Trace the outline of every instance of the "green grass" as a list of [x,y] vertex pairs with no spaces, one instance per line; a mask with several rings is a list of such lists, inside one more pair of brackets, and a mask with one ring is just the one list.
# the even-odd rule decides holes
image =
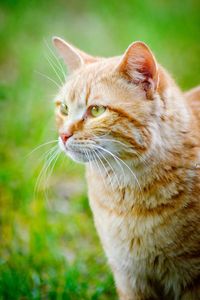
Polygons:
[[55,85],[36,72],[40,72],[57,80],[45,56],[53,57],[44,40],[51,44],[51,35],[62,36],[84,50],[96,55],[103,55],[107,56],[122,53],[131,42],[139,39],[149,44],[160,62],[170,71],[184,90],[200,83],[199,5],[196,0],[170,1],[130,0],[125,2],[111,0],[43,1],[26,1],[2,0],[0,10],[0,38],[1,42],[0,55],[0,124],[1,128],[0,135],[1,146],[0,153],[0,299],[103,299],[116,299],[113,280],[95,230],[88,202],[84,177],[84,168],[60,157],[45,190],[45,184],[43,180],[35,193],[36,181],[43,164],[41,158],[46,150],[52,149],[50,144],[28,156],[31,150],[41,144],[56,138],[52,100],[57,90]]

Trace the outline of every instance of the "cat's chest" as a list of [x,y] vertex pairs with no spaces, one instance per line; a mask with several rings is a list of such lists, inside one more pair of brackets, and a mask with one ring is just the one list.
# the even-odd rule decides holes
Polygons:
[[93,212],[95,225],[101,240],[105,252],[108,258],[110,264],[114,269],[118,268],[120,273],[124,271],[129,273],[137,277],[137,274],[151,274],[156,281],[160,275],[153,270],[156,263],[158,265],[157,269],[162,270],[166,260],[173,250],[174,240],[176,240],[176,236],[174,234],[174,229],[176,225],[176,218],[173,220],[164,214],[134,214],[134,191],[121,190],[121,193],[117,190],[113,192],[111,189],[104,187],[104,183],[100,181],[96,181],[96,185],[94,185],[94,178],[88,182],[89,190],[89,199],[91,208]]
[[112,239],[112,246],[120,249],[121,245],[128,247],[128,251],[136,251],[141,248],[143,252],[143,250],[150,247],[153,248],[157,239],[158,234],[157,229],[160,223],[160,217],[154,217],[136,216],[133,214],[125,213],[124,211],[118,210],[113,208],[109,209],[91,197],[90,200],[90,204],[93,212],[94,218],[95,223],[98,231],[105,244],[109,244]]
[[137,274],[137,272],[144,273],[149,269],[149,273],[152,267],[154,260],[161,252],[158,248],[158,242],[159,238],[157,234],[154,230],[153,222],[157,221],[148,220],[144,220],[128,216],[123,216],[112,214],[101,208],[95,206],[95,203],[91,204],[93,212],[95,225],[101,240],[105,252],[108,258],[110,265],[129,272]]
[[96,177],[95,179],[95,174],[90,175],[88,178],[88,188],[90,205],[94,215],[95,221],[102,232],[101,234],[104,235],[109,231],[110,237],[114,238],[116,237],[118,242],[128,240],[134,236],[135,240],[130,242],[139,245],[142,240],[142,236],[148,243],[148,238],[144,238],[146,234],[148,236],[152,229],[152,226],[155,227],[156,223],[159,222],[159,217],[147,216],[140,216],[134,213],[135,204],[141,196],[141,191],[139,190],[135,191],[134,187],[128,186],[121,188],[114,187],[110,185],[102,178]]
[[135,206],[136,198],[141,196],[140,191],[135,193],[135,190],[130,188],[118,189],[113,190],[111,186],[105,186],[105,182],[102,180],[98,180],[94,176],[88,178],[89,198],[91,208],[93,212],[95,224],[106,252],[111,253],[111,256],[126,257],[135,257],[139,259],[142,259],[150,254],[157,253],[159,245],[168,245],[170,228],[167,223],[163,224],[163,216],[156,214],[143,212],[142,214],[135,211]]

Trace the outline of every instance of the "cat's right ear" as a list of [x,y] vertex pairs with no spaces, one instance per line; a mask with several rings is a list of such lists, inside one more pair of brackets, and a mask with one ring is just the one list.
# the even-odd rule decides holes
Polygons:
[[62,39],[58,37],[54,37],[53,36],[52,41],[59,54],[63,59],[65,63],[67,66],[69,73],[71,73],[85,64],[93,62],[97,60],[93,57],[89,55],[78,49]]
[[151,99],[153,94],[156,90],[158,86],[159,77],[158,76],[158,68],[157,63],[151,51],[147,45],[142,42],[137,41],[131,44],[128,48],[125,53],[122,57],[118,70],[121,74],[125,75],[129,82],[132,82],[137,85],[140,85],[146,93],[147,99]]

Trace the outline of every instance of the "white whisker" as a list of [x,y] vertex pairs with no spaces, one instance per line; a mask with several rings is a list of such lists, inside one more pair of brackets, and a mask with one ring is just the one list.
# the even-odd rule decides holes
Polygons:
[[99,149],[96,149],[96,151],[98,151],[103,157],[103,158],[106,162],[110,168],[114,175],[117,181],[118,186],[120,189],[120,185],[119,180],[116,173],[111,164]]
[[62,86],[64,83],[61,78],[53,64],[50,58],[46,55],[45,57],[49,63],[55,73],[61,84]]
[[40,184],[42,180],[43,177],[45,176],[48,169],[51,164],[51,163],[56,156],[57,154],[57,145],[55,146],[51,149],[50,149],[46,155],[47,159],[41,171],[40,172],[38,177],[36,181],[34,192],[34,194],[36,194],[40,186]]
[[[101,177],[103,181],[105,187],[107,187],[104,176],[103,175],[101,171],[101,167],[100,169],[98,162],[96,158],[95,152],[93,151],[92,150],[91,154],[93,157],[94,158],[94,162],[95,162],[98,169]],[[94,153],[94,157],[93,155]]]
[[61,86],[53,79],[46,75],[38,71],[36,71],[34,72],[49,80],[52,82],[60,89]]
[[48,142],[47,142],[40,145],[35,148],[29,153],[25,156],[27,157],[30,156],[32,154],[36,151],[40,149],[40,148],[45,146],[49,144],[57,143],[59,141],[57,140],[53,140]]
[[113,153],[108,150],[103,148],[104,147],[98,146],[97,146],[98,148],[106,152],[111,155],[112,155],[113,159],[115,157],[116,159],[120,161],[123,165],[127,167],[133,176],[138,185],[141,192],[142,192],[142,190],[139,182],[136,176],[128,165],[121,159],[117,156],[113,154]]
[[[58,66],[56,65],[59,70],[61,71],[64,78],[64,82],[66,79],[66,74],[64,70],[63,66],[58,58],[55,54],[53,50],[51,49],[46,40],[45,39],[45,43],[51,54],[52,54],[53,58],[55,58],[57,63],[58,63]],[[59,68],[60,66],[60,70]]]
[[[46,171],[46,179],[44,184],[45,188],[48,184],[50,178],[52,174],[53,170],[60,155],[61,151],[58,149],[55,155],[51,161],[50,165],[49,166]],[[45,189],[45,192],[46,200],[48,200],[48,195]],[[50,167],[49,173],[47,176],[47,173],[47,172]],[[51,167],[51,164],[54,159],[54,161]]]
[[131,146],[127,145],[120,141],[114,139],[110,139],[98,138],[100,139],[96,139],[96,141],[105,141],[118,143],[124,147],[126,148],[130,148],[130,150],[134,150],[133,149]]
[[96,155],[103,167],[105,171],[105,172],[109,178],[110,183],[112,187],[113,193],[114,191],[112,179],[108,171],[105,166],[100,157],[97,153],[96,151],[95,153]]

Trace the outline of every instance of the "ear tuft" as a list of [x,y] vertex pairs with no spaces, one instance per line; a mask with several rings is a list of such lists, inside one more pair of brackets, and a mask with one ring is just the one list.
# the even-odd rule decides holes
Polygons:
[[147,94],[147,98],[151,98],[153,92],[157,89],[158,83],[158,75],[157,64],[155,59],[151,51],[145,43],[141,42],[133,42],[128,48],[123,56],[119,66],[119,71],[125,75],[128,79],[130,81],[136,84],[140,84],[143,88]]
[[59,54],[63,59],[68,68],[69,72],[73,72],[75,70],[81,67],[84,63],[84,62],[80,55],[76,50],[77,49],[62,39],[58,37],[53,37],[52,40],[53,44],[57,50]]
[[69,43],[62,39],[58,37],[53,37],[52,40],[53,44],[57,50],[60,55],[63,59],[68,68],[69,72],[72,72],[79,68],[85,64],[93,63],[93,62],[97,61],[97,58],[94,57],[89,55],[73,46]]

